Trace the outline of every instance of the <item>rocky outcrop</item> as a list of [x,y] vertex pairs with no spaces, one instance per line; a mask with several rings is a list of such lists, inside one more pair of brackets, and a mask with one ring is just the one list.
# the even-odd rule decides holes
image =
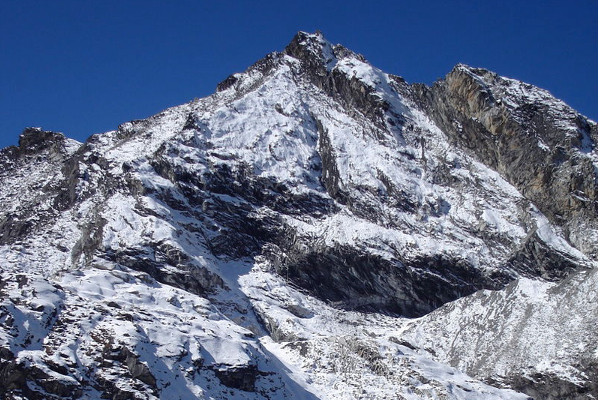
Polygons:
[[[21,200],[18,207],[0,209],[0,244],[9,244],[22,239],[35,230],[53,223],[57,215],[57,211],[52,205],[59,196],[64,182],[62,176],[59,172],[64,168],[76,146],[76,142],[66,139],[63,134],[34,128],[26,128],[21,135],[18,147],[12,146],[0,151],[0,184],[4,189],[0,198],[5,204],[9,202],[9,198],[17,198]],[[45,174],[31,174],[32,170],[42,169]]]
[[517,188],[556,224],[562,227],[568,240],[591,257],[596,257],[596,240],[593,234],[597,227],[598,185],[597,169],[589,153],[597,150],[597,124],[581,115],[546,92],[531,85],[501,77],[487,70],[458,65],[444,79],[437,82],[430,88],[420,85],[415,86],[415,96],[426,111],[448,137],[451,143],[468,150],[484,163],[500,173]]
[[513,374],[506,377],[501,381],[496,381],[492,378],[487,381],[493,385],[507,385],[516,390],[524,393],[530,396],[534,399],[555,400],[569,399],[572,400],[584,400],[592,398],[597,398],[598,394],[597,377],[597,361],[592,361],[592,363],[581,367],[589,373],[586,380],[578,384],[552,373],[542,373],[536,372],[532,374]]
[[252,392],[256,389],[255,385],[260,373],[256,365],[250,365],[252,366],[240,367],[222,367],[216,366],[212,368],[215,374],[222,384],[228,387],[242,390],[248,392]]
[[[412,317],[418,317],[426,314],[446,303],[484,288],[499,289],[511,280],[511,276],[501,274],[486,276],[463,260],[453,259],[443,255],[402,260],[386,259],[371,253],[367,249],[361,250],[345,246],[321,247],[315,238],[307,240],[288,234],[281,235],[280,246],[266,247],[263,255],[267,257],[280,275],[319,298],[344,309],[371,312],[382,311]],[[289,237],[295,238],[290,242],[284,242]]]
[[204,267],[193,264],[187,255],[167,244],[157,244],[149,245],[144,249],[123,249],[116,252],[108,251],[102,254],[101,258],[147,274],[158,282],[178,288],[197,295],[204,296],[226,287],[221,277],[211,272]]
[[64,153],[65,140],[65,136],[61,133],[49,131],[45,131],[39,128],[26,128],[20,136],[19,140],[18,151],[19,155],[27,155],[38,154],[44,151],[48,151],[51,153],[57,154]]
[[319,134],[318,150],[321,160],[322,169],[320,177],[321,183],[331,198],[342,204],[347,204],[348,200],[348,195],[340,185],[341,185],[339,173],[337,165],[335,150],[333,148],[328,133],[323,127],[322,123],[317,120],[317,127]]
[[[66,375],[66,371],[62,368],[49,362],[47,364],[50,370],[45,370],[36,366],[30,366],[26,361],[8,360],[1,359],[0,362],[0,394],[4,400],[25,398],[33,400],[76,399],[82,398],[83,390],[82,385],[70,376]],[[62,379],[59,377],[63,375]]]
[[537,231],[533,231],[527,236],[522,245],[507,261],[506,265],[517,271],[524,276],[534,278],[540,277],[549,280],[558,281],[567,277],[576,270],[581,269],[580,262],[567,254],[564,254],[551,247],[540,238]]
[[384,117],[389,105],[375,93],[374,89],[356,77],[350,78],[340,70],[328,68],[328,65],[335,64],[337,58],[353,57],[362,62],[366,62],[365,58],[340,45],[333,46],[323,38],[321,34],[312,35],[299,31],[285,49],[283,53],[300,60],[302,64],[302,73],[310,82],[340,103],[352,114],[358,111],[370,119],[379,127],[384,127]]
[[[142,394],[146,397],[157,396],[159,392],[156,379],[146,364],[141,362],[138,355],[124,345],[118,343],[118,338],[114,338],[110,336],[101,338],[97,334],[96,338],[103,345],[100,363],[94,377],[95,388],[101,392],[103,398],[124,399],[133,399],[137,398]],[[118,371],[123,375],[118,377],[123,380],[133,379],[133,384],[126,388],[122,385],[118,385],[106,377],[108,368],[115,368],[115,364],[119,367]]]

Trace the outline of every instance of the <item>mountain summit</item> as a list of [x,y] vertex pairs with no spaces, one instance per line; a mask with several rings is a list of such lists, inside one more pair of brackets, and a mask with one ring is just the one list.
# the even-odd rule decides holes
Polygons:
[[0,261],[0,394],[8,399],[441,399],[597,399],[597,124],[537,87],[462,64],[432,86],[408,83],[369,64],[361,55],[327,41],[322,35],[299,32],[283,51],[269,54],[242,73],[233,74],[218,85],[215,94],[129,123],[80,143],[38,128],[25,129],[17,146],[0,151]]

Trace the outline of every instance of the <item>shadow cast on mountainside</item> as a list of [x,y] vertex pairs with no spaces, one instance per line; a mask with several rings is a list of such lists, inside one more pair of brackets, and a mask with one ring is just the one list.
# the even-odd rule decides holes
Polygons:
[[278,357],[271,352],[263,345],[261,345],[261,349],[264,353],[268,362],[272,364],[271,368],[274,372],[278,372],[282,378],[282,383],[283,383],[287,393],[291,394],[291,397],[273,397],[272,400],[282,400],[291,398],[301,400],[320,400],[314,393],[310,392],[298,382],[292,378],[293,372],[280,361]]

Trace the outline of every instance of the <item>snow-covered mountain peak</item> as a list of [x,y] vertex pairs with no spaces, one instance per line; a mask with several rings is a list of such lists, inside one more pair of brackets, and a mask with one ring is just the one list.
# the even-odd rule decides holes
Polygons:
[[316,33],[312,34],[300,31],[294,37],[286,47],[284,53],[303,61],[310,65],[320,64],[330,70],[337,60],[333,50],[334,47],[332,43],[326,40],[321,32],[317,31]]
[[[59,134],[33,129],[25,131],[19,146],[0,151],[0,259],[3,263],[0,280],[0,395],[10,398],[279,399],[524,399],[528,396],[509,389],[542,396],[550,393],[595,395],[593,355],[598,343],[588,335],[598,317],[593,315],[597,269],[593,257],[597,234],[597,126],[542,91],[483,70],[460,65],[435,86],[412,85],[371,65],[361,56],[316,34],[299,32],[283,52],[274,52],[219,84],[215,94],[164,111],[147,119],[128,122],[79,144]],[[510,342],[532,351],[505,351]],[[560,341],[567,330],[572,336],[568,346]],[[559,320],[551,310],[561,303]],[[526,327],[527,338],[516,337]]]
[[350,50],[339,44],[334,44],[327,40],[319,30],[313,34],[301,31],[296,34],[289,44],[285,48],[284,53],[302,61],[311,68],[315,68],[324,67],[327,72],[330,72],[340,60],[351,58],[362,62],[366,62],[365,58],[361,55]]

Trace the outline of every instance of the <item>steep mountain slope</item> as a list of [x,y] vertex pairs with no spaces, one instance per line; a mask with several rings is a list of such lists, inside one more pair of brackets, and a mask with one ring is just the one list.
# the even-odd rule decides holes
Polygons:
[[[513,282],[503,290],[495,292],[483,291],[440,308],[409,328],[412,344],[432,350],[435,359],[454,366],[475,376],[491,382],[503,382],[536,398],[585,398],[588,392],[597,392],[597,356],[595,352],[597,325],[597,270],[576,272],[560,283],[552,284],[526,279]],[[583,336],[572,334],[579,330],[586,332]],[[540,336],[543,340],[531,340]]]
[[502,77],[489,71],[459,65],[442,81],[435,84],[431,89],[421,86],[418,92],[431,116],[447,135],[451,142],[469,149],[487,165],[499,172],[527,198],[535,203],[553,223],[563,228],[566,238],[578,248],[594,258],[597,253],[597,175],[594,154],[597,143],[597,126],[547,92],[533,87],[525,83]]
[[[368,64],[363,57],[318,35],[300,32],[282,53],[271,53],[244,72],[225,79],[213,95],[119,127],[78,144],[55,133],[30,128],[23,133],[19,146],[1,152],[0,259],[2,263],[0,319],[0,391],[6,398],[159,398],[270,399],[442,398],[457,399],[528,398],[508,388],[536,396],[597,396],[596,334],[597,328],[597,125],[537,88],[461,65],[435,86],[411,85]],[[550,334],[530,337],[542,329]]]

